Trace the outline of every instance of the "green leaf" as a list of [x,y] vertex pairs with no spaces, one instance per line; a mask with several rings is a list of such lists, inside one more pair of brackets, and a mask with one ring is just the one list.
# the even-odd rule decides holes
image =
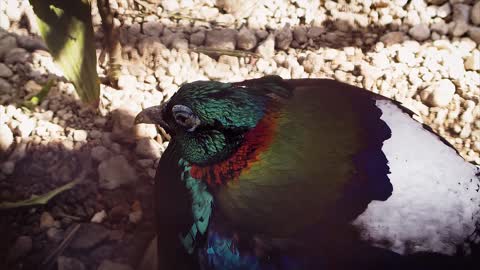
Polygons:
[[23,105],[29,109],[31,110],[35,107],[37,106],[45,99],[54,83],[54,79],[50,79],[42,88],[40,92],[36,95],[30,98],[30,100],[25,101]]
[[31,198],[22,201],[14,202],[1,202],[0,205],[0,209],[8,209],[29,206],[38,205],[42,205],[48,203],[48,201],[57,195],[61,193],[74,187],[79,181],[80,180],[75,180],[68,183],[49,192],[39,196],[35,195],[32,195]]
[[89,0],[71,0],[67,1],[57,0],[29,0],[37,17],[38,24],[41,34],[47,45],[55,61],[61,68],[66,78],[73,83],[80,98],[87,103],[97,105],[99,101],[100,89],[100,83],[96,69],[97,65],[94,36],[92,23],[91,8],[91,4]]

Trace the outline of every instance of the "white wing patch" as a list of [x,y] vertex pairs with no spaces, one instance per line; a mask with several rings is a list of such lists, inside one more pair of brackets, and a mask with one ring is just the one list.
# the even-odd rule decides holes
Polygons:
[[453,256],[459,246],[463,247],[468,254],[469,250],[466,241],[474,235],[476,223],[480,221],[480,200],[478,168],[464,160],[453,149],[446,145],[434,134],[423,128],[421,124],[414,120],[391,101],[385,100],[379,100],[375,103],[382,111],[381,119],[386,122],[392,131],[392,137],[384,142],[382,149],[388,159],[391,173],[389,176],[393,186],[393,194],[385,201],[372,201],[365,212],[360,215],[352,224],[361,230],[363,239],[377,246],[389,249],[401,254],[409,254],[417,252],[436,252]]

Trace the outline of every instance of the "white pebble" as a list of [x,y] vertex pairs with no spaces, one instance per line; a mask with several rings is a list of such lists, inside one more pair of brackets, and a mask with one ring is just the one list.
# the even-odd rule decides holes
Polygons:
[[455,93],[455,86],[450,80],[444,79],[439,81],[432,84],[421,92],[420,95],[421,98],[424,103],[430,106],[437,107],[444,107],[448,105],[452,99]]
[[102,211],[95,213],[93,217],[92,217],[90,221],[93,223],[102,223],[107,216],[107,214],[105,210],[102,210]]
[[0,124],[0,153],[2,153],[8,150],[12,144],[13,144],[14,140],[13,134],[11,130],[8,126],[4,124]]
[[467,57],[464,63],[465,69],[469,70],[473,70],[476,71],[480,70],[480,51],[478,50],[473,50],[471,54]]

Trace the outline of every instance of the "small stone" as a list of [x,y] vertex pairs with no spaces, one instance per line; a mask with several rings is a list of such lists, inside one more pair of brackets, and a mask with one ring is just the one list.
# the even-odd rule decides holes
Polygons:
[[447,24],[442,20],[442,21],[435,23],[430,26],[431,30],[438,33],[443,35],[447,34],[449,29]]
[[40,37],[36,36],[24,35],[22,35],[17,37],[18,46],[24,48],[29,51],[42,50],[48,50],[46,45]]
[[120,89],[127,90],[132,90],[136,89],[137,81],[136,77],[131,75],[120,75],[118,81],[118,86]]
[[459,135],[459,136],[461,139],[465,139],[469,137],[471,133],[471,125],[467,123],[467,124],[464,125]]
[[352,14],[354,15],[354,19],[357,24],[361,27],[363,28],[367,28],[369,24],[369,17],[367,15],[361,14]]
[[217,0],[216,3],[218,7],[223,9],[224,10],[228,13],[234,16],[236,20],[239,20],[247,17],[250,16],[257,6],[259,2],[260,1],[250,0],[239,1],[233,0]]
[[12,91],[13,90],[12,87],[8,81],[2,78],[0,78],[0,92],[3,93],[8,93]]
[[6,175],[12,175],[15,170],[15,162],[9,160],[2,163],[0,163],[0,171]]
[[107,216],[107,214],[105,210],[102,210],[102,211],[95,213],[91,220],[92,223],[102,223]]
[[8,126],[4,124],[0,124],[0,153],[4,153],[5,152],[10,148],[14,141],[14,139],[13,134],[11,130]]
[[268,31],[261,29],[257,29],[255,32],[255,34],[258,39],[263,40],[268,37],[269,33]]
[[129,210],[127,205],[125,204],[121,204],[114,206],[111,210],[110,208],[109,215],[111,221],[117,222],[121,220],[125,217],[128,216]]
[[9,18],[6,16],[0,16],[0,28],[5,29],[10,29],[10,25],[11,26]]
[[102,127],[105,126],[106,122],[107,124],[107,119],[106,119],[102,117],[98,117],[94,119],[94,125],[98,127]]
[[469,26],[467,22],[463,21],[456,21],[458,22],[454,22],[451,29],[450,30],[452,35],[456,37],[462,36],[463,35],[469,30]]
[[149,21],[151,22],[146,22],[142,24],[142,29],[144,34],[150,36],[158,37],[162,34],[163,30],[163,24],[159,22],[155,21]]
[[121,142],[133,143],[135,137],[134,130],[134,120],[136,116],[142,109],[138,104],[131,102],[126,102],[117,109],[112,112],[113,127],[112,132],[112,139]]
[[12,50],[17,47],[16,37],[9,35],[7,35],[2,38],[0,38],[0,60],[4,59],[4,58],[8,52],[9,53]]
[[463,22],[468,23],[470,15],[471,6],[466,4],[458,3],[453,5],[453,14],[452,18],[454,22],[458,22],[462,21]]
[[18,143],[9,157],[9,160],[14,161],[18,161],[22,159],[26,156],[27,144],[28,143],[23,142],[19,142],[21,143]]
[[129,220],[131,223],[138,224],[142,219],[143,214],[142,211],[134,211],[129,214]]
[[38,83],[33,80],[29,80],[24,86],[24,89],[29,93],[35,93],[39,92],[42,88],[42,86],[38,84]]
[[416,62],[416,58],[414,53],[408,48],[404,47],[400,48],[397,55],[397,59],[400,63],[404,63],[411,67],[413,67],[414,66]]
[[478,152],[480,152],[480,138],[479,140],[474,142],[474,144],[473,149]]
[[154,178],[156,174],[156,170],[151,168],[148,168],[147,171],[148,176],[153,179]]
[[135,170],[126,159],[123,155],[118,155],[106,160],[105,160],[98,166],[99,182],[100,187],[106,189],[114,189],[119,187],[123,185],[127,185],[133,183],[137,180],[137,175]]
[[380,38],[380,41],[384,43],[387,47],[388,46],[395,44],[399,44],[406,40],[407,38],[404,32],[401,32],[398,31],[394,32],[390,32],[384,35]]
[[480,44],[480,27],[470,27],[468,33],[471,39],[478,44]]
[[57,260],[57,266],[58,270],[86,270],[86,268],[84,264],[79,260],[75,258],[72,258],[63,256],[59,256]]
[[100,225],[93,223],[83,223],[77,232],[74,238],[70,244],[70,247],[74,249],[89,249],[106,240],[109,236],[110,231]]
[[275,54],[275,36],[272,34],[270,34],[264,41],[259,44],[256,50],[257,53],[262,57],[266,59],[268,59],[272,58]]
[[264,60],[266,59],[261,58],[259,59],[258,59],[255,65],[257,68],[257,69],[260,73],[264,73],[266,69],[267,69],[269,65],[268,61]]
[[136,161],[138,162],[137,163],[143,168],[149,168],[153,166],[154,165],[154,161],[150,159],[140,159]]
[[381,17],[379,21],[380,25],[387,25],[392,23],[393,21],[393,17],[391,15],[387,14],[382,16]]
[[189,46],[188,41],[184,38],[174,38],[171,44],[172,48],[179,50],[188,50]]
[[282,28],[280,29],[275,32],[275,47],[282,50],[288,49],[293,39],[293,35],[289,24],[287,24]]
[[448,2],[444,4],[437,9],[437,16],[441,18],[445,18],[450,15],[452,11],[451,8],[450,4]]
[[427,24],[418,24],[411,28],[408,33],[416,40],[419,41],[423,41],[429,38],[430,34],[430,30]]
[[206,37],[205,31],[199,31],[190,35],[190,43],[194,45],[199,46],[203,45],[203,44],[205,40],[205,35]]
[[448,72],[449,79],[450,78],[457,80],[461,78],[464,75],[465,71],[464,66],[464,62],[462,58],[455,54],[447,54],[442,56],[444,69]]
[[47,229],[54,226],[55,224],[55,220],[50,213],[45,211],[45,212],[42,213],[40,217],[40,225],[39,225],[41,229]]
[[473,123],[475,119],[474,114],[474,108],[475,104],[472,100],[471,102],[474,104],[471,106],[466,108],[466,109],[461,116],[461,118],[462,122],[467,123]]
[[74,130],[73,133],[73,140],[76,142],[85,142],[87,139],[88,135],[87,131],[83,130]]
[[22,138],[27,138],[32,132],[35,128],[36,124],[36,121],[35,120],[31,118],[21,122],[17,129],[19,133]]
[[318,37],[325,32],[325,29],[321,27],[313,26],[308,30],[307,35],[307,37],[313,39],[317,38]]
[[13,74],[13,73],[9,67],[3,63],[0,63],[0,77],[7,78],[12,76]]
[[363,63],[360,65],[360,69],[361,75],[374,81],[375,81],[385,74],[384,73],[379,67],[370,65],[371,64]]
[[477,1],[473,6],[471,10],[471,16],[470,18],[473,24],[476,25],[480,25],[480,1]]
[[385,53],[376,53],[372,58],[372,62],[375,67],[383,69],[388,68],[390,65],[390,61]]
[[93,159],[99,162],[103,161],[111,157],[112,154],[106,147],[102,146],[96,146],[91,149],[91,155]]
[[238,32],[237,37],[237,45],[239,49],[245,50],[249,50],[253,49],[256,45],[257,43],[257,39],[254,33],[249,29],[245,27],[244,27]]
[[293,32],[293,36],[296,41],[301,44],[306,42],[308,41],[307,32],[305,28],[303,27],[296,27]]
[[63,238],[63,230],[59,229],[55,227],[52,227],[48,229],[46,233],[47,237],[50,241],[52,241],[56,243],[60,242]]
[[97,269],[98,270],[133,270],[133,268],[128,265],[119,263],[116,263],[109,260],[104,260],[99,266]]
[[237,34],[235,30],[231,29],[222,29],[220,30],[212,30],[206,33],[206,35],[205,46],[211,48],[216,49],[229,50],[233,50],[235,49],[236,41],[236,36]]
[[14,244],[10,249],[7,257],[7,261],[13,262],[23,257],[29,253],[32,249],[33,245],[32,238],[29,236],[21,236],[16,239],[16,240]]
[[311,53],[309,54],[308,54],[304,62],[303,61],[303,66],[306,72],[311,73],[316,73],[320,71],[322,66],[324,65],[324,62],[321,56],[317,54]]
[[158,134],[156,126],[151,124],[145,124],[141,123],[134,126],[135,137],[138,139],[143,138],[155,138],[157,135]]
[[6,8],[5,12],[7,16],[10,20],[12,22],[18,22],[21,18],[23,9],[22,11],[22,9],[20,5],[19,7],[20,2],[14,1],[5,1],[6,3]]
[[237,68],[239,68],[239,61],[237,57],[233,56],[225,55],[221,55],[218,59],[218,63],[222,63],[228,65],[233,70]]
[[446,79],[442,79],[442,80],[435,82],[420,93],[420,96],[422,100],[426,105],[434,107],[444,107],[448,105],[452,99],[455,93],[455,86],[450,80]]
[[467,57],[464,63],[465,69],[469,70],[473,70],[476,71],[480,70],[480,51],[478,50],[473,50],[471,54]]
[[13,49],[6,53],[4,62],[7,64],[24,63],[28,60],[29,56],[29,54],[25,49],[21,48],[13,48]]
[[177,0],[163,0],[161,3],[162,6],[165,11],[171,11],[169,12],[176,11],[180,8],[179,4]]
[[162,150],[162,145],[161,145],[154,140],[150,138],[141,138],[137,143],[137,147],[136,145],[135,151],[138,155],[144,158],[155,159],[156,159],[160,158],[163,148]]

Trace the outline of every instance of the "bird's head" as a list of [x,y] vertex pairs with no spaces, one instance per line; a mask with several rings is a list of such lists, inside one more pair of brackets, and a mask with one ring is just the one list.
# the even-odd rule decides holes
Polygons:
[[[263,117],[272,107],[272,101],[280,98],[284,95],[290,95],[290,90],[281,87],[273,88],[262,82],[266,78],[258,79],[258,85],[245,85],[241,83],[224,83],[212,81],[200,81],[184,84],[168,102],[161,105],[148,108],[139,113],[135,119],[135,123],[146,123],[157,124],[164,128],[166,132],[170,134],[180,147],[182,157],[193,164],[204,165],[213,164],[229,157],[238,147],[242,143],[245,133],[254,128]],[[272,77],[268,81],[283,81],[278,77]]]

